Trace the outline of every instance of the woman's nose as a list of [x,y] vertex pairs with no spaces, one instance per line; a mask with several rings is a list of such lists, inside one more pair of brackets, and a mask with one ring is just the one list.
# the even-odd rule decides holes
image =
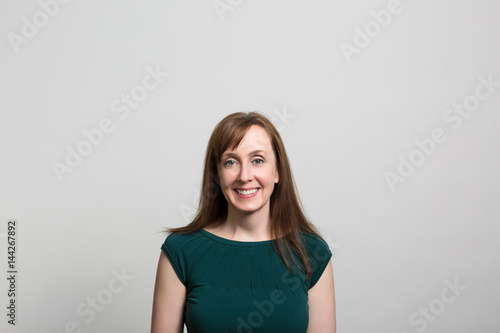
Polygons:
[[250,181],[251,179],[251,171],[250,167],[245,164],[247,163],[241,163],[240,166],[241,164],[239,175],[239,181],[244,182]]

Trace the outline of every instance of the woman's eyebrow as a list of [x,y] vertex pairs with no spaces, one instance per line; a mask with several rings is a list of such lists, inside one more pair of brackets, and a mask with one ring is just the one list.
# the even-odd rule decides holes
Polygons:
[[[248,154],[249,156],[252,155],[259,154],[264,155],[266,154],[264,150],[254,150]],[[238,155],[236,154],[231,152],[227,152],[222,155],[222,157],[235,157]]]

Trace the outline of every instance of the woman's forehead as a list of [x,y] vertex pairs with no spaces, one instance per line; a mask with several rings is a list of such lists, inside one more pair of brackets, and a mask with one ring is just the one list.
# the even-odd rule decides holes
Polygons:
[[267,132],[262,127],[253,125],[253,126],[249,128],[238,145],[238,146],[233,149],[234,150],[228,149],[223,153],[249,153],[257,151],[268,152],[269,154],[272,150],[272,146],[271,141]]

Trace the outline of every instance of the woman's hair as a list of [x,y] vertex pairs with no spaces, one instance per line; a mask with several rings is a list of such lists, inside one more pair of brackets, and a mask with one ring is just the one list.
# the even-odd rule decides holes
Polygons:
[[273,240],[273,245],[280,255],[289,270],[293,271],[287,256],[292,258],[293,263],[299,265],[291,249],[295,250],[301,262],[300,269],[305,271],[308,280],[311,276],[312,272],[311,264],[302,241],[304,233],[308,233],[321,237],[313,224],[308,220],[303,212],[302,205],[296,191],[296,187],[285,148],[279,133],[269,119],[259,112],[236,112],[227,116],[219,122],[213,131],[208,143],[205,158],[202,185],[197,213],[193,220],[186,226],[175,228],[167,228],[166,232],[192,233],[208,226],[219,226],[226,220],[228,209],[228,204],[219,186],[218,167],[224,152],[229,149],[233,150],[238,146],[249,128],[253,125],[261,126],[268,134],[275,154],[279,180],[275,185],[270,198],[270,213],[271,233]]

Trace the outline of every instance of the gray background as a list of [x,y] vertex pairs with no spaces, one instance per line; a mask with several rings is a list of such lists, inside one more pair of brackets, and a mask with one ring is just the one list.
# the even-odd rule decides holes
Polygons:
[[[1,35],[0,138],[0,267],[6,272],[6,231],[8,218],[18,219],[18,326],[6,324],[7,280],[0,278],[1,332],[64,332],[66,323],[75,322],[81,332],[149,332],[156,265],[164,237],[161,228],[185,225],[194,212],[207,140],[217,122],[231,112],[257,110],[269,115],[282,134],[306,213],[321,231],[334,253],[333,266],[336,290],[338,332],[499,332],[499,247],[498,243],[499,195],[500,87],[480,88],[482,99],[473,97],[482,77],[500,83],[499,3],[495,1],[402,1],[386,26],[377,24],[371,11],[387,10],[390,1],[74,1],[59,5],[58,11],[44,23],[38,1],[4,1],[0,2]],[[106,117],[114,127],[70,173],[64,173],[59,181],[52,163],[66,164],[67,146],[73,149]],[[138,94],[148,67],[169,73],[128,115],[113,112],[112,102],[133,90]],[[472,103],[474,110],[457,128],[443,118],[454,104]],[[347,57],[342,50],[343,43],[354,45],[357,29],[372,28],[369,44]],[[387,172],[397,174],[401,159],[411,158],[419,165],[391,188],[386,178]],[[429,157],[420,152],[414,140],[426,140],[439,127],[447,140],[436,144]],[[77,307],[98,296],[107,303],[92,319],[78,314]],[[22,37],[23,17],[32,22],[39,19],[38,33],[15,47],[12,34]],[[122,269],[131,278],[120,292],[109,293],[109,284]],[[454,294],[445,281],[463,286]],[[226,11],[220,13],[213,4],[225,4]],[[418,313],[430,308],[428,317]]]

